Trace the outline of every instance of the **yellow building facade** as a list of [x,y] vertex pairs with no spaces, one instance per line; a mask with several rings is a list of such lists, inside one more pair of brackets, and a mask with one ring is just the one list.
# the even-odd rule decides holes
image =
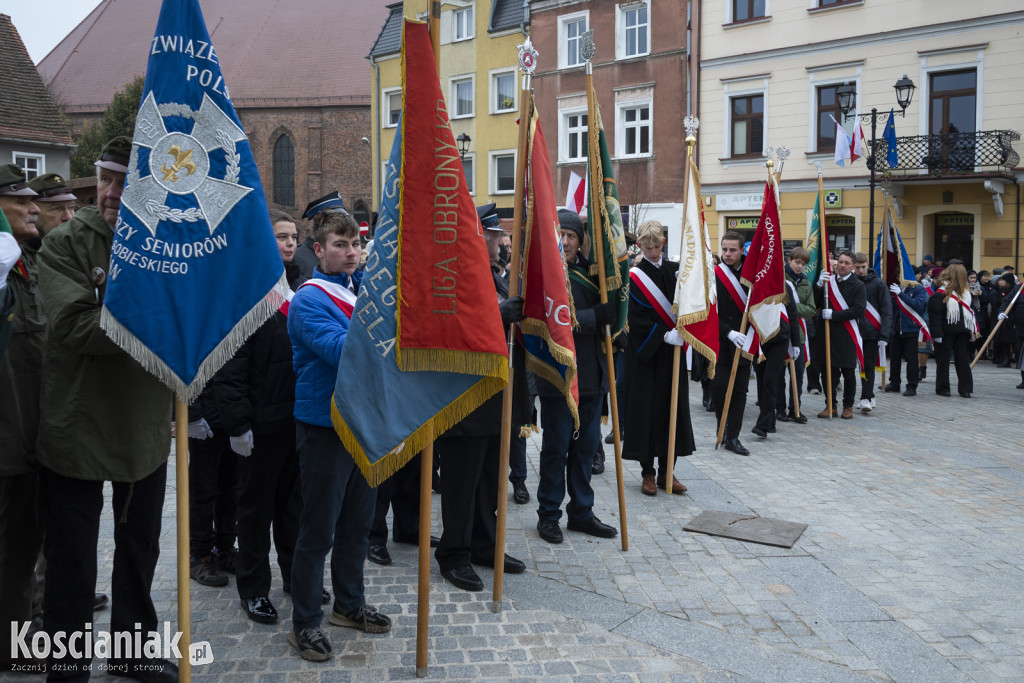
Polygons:
[[[453,134],[457,138],[465,134],[470,140],[459,144],[467,149],[462,161],[476,205],[496,202],[500,215],[512,217],[518,128],[516,123],[519,105],[521,81],[518,69],[518,46],[524,42],[526,26],[521,2],[507,2],[503,0],[451,0],[441,4],[441,36],[440,83],[445,95]],[[400,47],[402,18],[426,21],[428,0],[409,0],[388,6],[390,13],[369,56],[375,96],[372,104],[375,211],[380,201],[380,178],[384,162],[390,154],[401,108],[401,64]]]
[[[869,252],[884,215],[887,187],[896,222],[913,263],[919,264],[926,255],[945,260],[961,258],[968,268],[985,269],[1010,265],[1020,268],[1021,235],[1019,133],[1024,123],[1024,93],[1015,82],[1021,59],[1024,13],[998,0],[976,0],[970,3],[937,3],[926,0],[768,0],[752,3],[727,0],[702,3],[701,25],[699,158],[706,215],[713,240],[731,228],[752,232],[758,214],[766,171],[762,151],[768,147],[789,149],[781,183],[783,235],[787,245],[805,244],[817,191],[816,162],[824,162],[823,182],[828,201],[825,208],[834,247]],[[871,228],[868,157],[871,149],[871,116],[862,117],[865,157],[841,167],[835,163],[835,117],[852,129],[854,113],[867,114],[876,109],[877,154],[874,224]],[[882,132],[892,107],[899,161],[890,169]],[[905,75],[915,83],[913,98],[902,117],[894,85]],[[844,116],[839,97],[846,83],[857,108]]]

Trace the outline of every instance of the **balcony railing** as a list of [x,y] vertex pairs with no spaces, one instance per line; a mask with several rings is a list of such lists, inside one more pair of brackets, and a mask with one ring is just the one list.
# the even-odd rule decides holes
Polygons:
[[[999,130],[902,137],[897,138],[898,165],[890,170],[890,175],[898,177],[962,177],[980,174],[998,174],[1012,178],[1012,171],[1020,161],[1019,153],[1012,148],[1012,142],[1021,139],[1017,131]],[[884,139],[877,139],[876,144],[876,155],[883,160],[879,167],[880,172],[887,171],[888,165],[884,162],[889,148]],[[869,156],[867,161],[870,169],[873,159]]]

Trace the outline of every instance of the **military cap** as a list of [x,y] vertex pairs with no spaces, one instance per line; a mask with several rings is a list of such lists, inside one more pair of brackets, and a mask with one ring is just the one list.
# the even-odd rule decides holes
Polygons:
[[301,217],[308,220],[313,219],[317,213],[328,209],[335,210],[340,210],[346,212],[344,204],[339,192],[336,190],[318,199],[314,200],[307,205]]
[[562,229],[567,229],[573,231],[577,236],[581,244],[583,244],[585,232],[582,221],[577,213],[568,209],[559,209],[557,213],[558,214],[559,226]]
[[7,196],[35,196],[37,193],[29,187],[24,171],[19,167],[13,164],[7,164],[0,167],[0,195]]
[[73,201],[77,198],[71,192],[66,181],[59,175],[55,173],[48,173],[35,178],[28,183],[29,187],[38,193],[38,197],[34,200],[37,202],[56,202]]
[[99,159],[94,164],[95,166],[122,173],[127,173],[132,146],[132,139],[126,136],[117,136],[106,143],[102,149]]
[[500,226],[499,218],[496,209],[496,203],[490,203],[476,208],[481,225],[487,230],[499,232],[504,232]]

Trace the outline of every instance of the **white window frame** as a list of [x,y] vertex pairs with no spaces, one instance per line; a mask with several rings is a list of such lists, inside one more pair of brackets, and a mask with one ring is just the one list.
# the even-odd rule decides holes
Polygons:
[[[475,74],[470,73],[449,77],[449,100],[451,108],[449,112],[449,116],[450,120],[470,118],[475,117]],[[470,113],[466,114],[459,114],[458,109],[457,86],[468,81],[472,96],[470,97],[471,109]]]
[[[726,24],[731,24],[736,22],[733,12],[733,4],[734,0],[723,0],[725,4],[724,10],[726,19]],[[764,16],[754,19],[744,20],[744,25],[747,23],[752,23],[760,21],[767,21],[771,16],[771,0],[764,0],[765,6]]]
[[724,165],[764,164],[764,159],[759,157],[755,158],[741,157],[734,159],[731,154],[732,122],[731,115],[731,98],[761,94],[763,98],[763,142],[770,140],[769,115],[770,100],[768,87],[770,74],[759,78],[746,78],[723,81],[722,106],[724,124],[723,135],[723,145],[721,159]]
[[585,124],[582,129],[582,136],[584,155],[579,157],[570,157],[570,136],[574,134],[573,129],[570,129],[569,116],[575,116],[588,115],[588,109],[585,107],[577,107],[559,111],[559,140],[558,161],[561,163],[586,163],[587,159],[586,153],[587,143],[587,127]]
[[[519,83],[517,77],[517,70],[513,68],[490,69],[489,74],[490,86],[488,100],[489,114],[501,114],[513,112],[517,112],[519,103]],[[504,76],[512,76],[512,105],[506,109],[499,109],[497,99],[498,92],[497,83],[498,78]]]
[[[399,97],[399,103],[401,103],[401,96],[402,90],[399,86],[398,88],[387,88],[382,91],[381,122],[382,128],[393,128],[397,127],[397,123],[391,123],[390,116],[392,111],[390,101],[391,96],[397,94]],[[399,113],[401,113],[401,109],[399,106]]]
[[[653,99],[616,102],[616,158],[648,158],[653,156],[654,145],[653,124]],[[638,109],[646,107],[648,111],[648,117],[646,125],[649,129],[648,138],[649,151],[645,153],[641,152],[630,154],[626,154],[627,124],[625,120],[625,110]],[[638,120],[636,124],[628,127],[639,129],[642,125]],[[639,147],[639,137],[637,141]]]
[[[12,163],[25,171],[27,181],[46,173],[45,166],[46,159],[45,154],[30,153],[15,151],[12,154]],[[36,175],[29,175],[30,171],[23,165],[18,162],[19,157],[25,160],[32,160],[36,162],[37,168],[32,171]]]
[[[452,42],[459,42],[475,38],[474,9],[471,4],[470,6],[456,9],[453,10],[451,15],[452,27]],[[465,30],[468,32],[460,37],[459,32],[460,17],[467,17],[465,21]]]
[[[471,196],[475,196],[476,184],[475,185],[476,175],[476,156],[475,152],[467,152],[461,159],[469,193]],[[465,173],[465,167],[467,162],[472,166],[470,173]]]
[[[509,195],[514,194],[515,190],[514,185],[515,180],[516,156],[516,149],[497,150],[493,150],[489,152],[489,194],[494,195]],[[499,157],[511,157],[513,162],[513,189],[503,190],[498,190],[498,182],[497,161]]]
[[[568,24],[582,20],[584,21],[584,32],[590,28],[589,15],[589,10],[586,10],[560,16],[557,19],[558,66],[561,69],[582,67],[584,63],[582,59],[577,63],[569,64],[568,59]],[[582,32],[581,35],[577,40],[582,40]]]
[[[616,5],[616,59],[629,59],[649,55],[651,51],[651,13],[650,0],[641,0],[643,1]],[[627,54],[627,31],[626,20],[629,12],[639,9],[642,5],[647,11],[647,20],[643,28],[646,38],[646,50],[632,54]],[[640,30],[637,26],[635,30]]]

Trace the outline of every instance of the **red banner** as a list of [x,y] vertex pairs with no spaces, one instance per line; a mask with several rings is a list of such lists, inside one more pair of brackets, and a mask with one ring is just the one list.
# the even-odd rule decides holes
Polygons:
[[778,207],[777,186],[771,181],[766,185],[761,215],[741,272],[741,282],[749,287],[748,298],[748,311],[751,324],[756,328],[762,344],[772,338],[778,331],[785,297],[785,281],[780,220]]
[[461,158],[450,128],[444,93],[440,86],[426,23],[405,21],[406,48],[402,60],[403,83],[402,134],[403,145],[402,188],[398,266],[398,313],[397,358],[401,370],[429,370],[481,374],[495,373],[497,366],[507,366],[507,345],[497,305],[497,297],[484,237],[463,171]]

